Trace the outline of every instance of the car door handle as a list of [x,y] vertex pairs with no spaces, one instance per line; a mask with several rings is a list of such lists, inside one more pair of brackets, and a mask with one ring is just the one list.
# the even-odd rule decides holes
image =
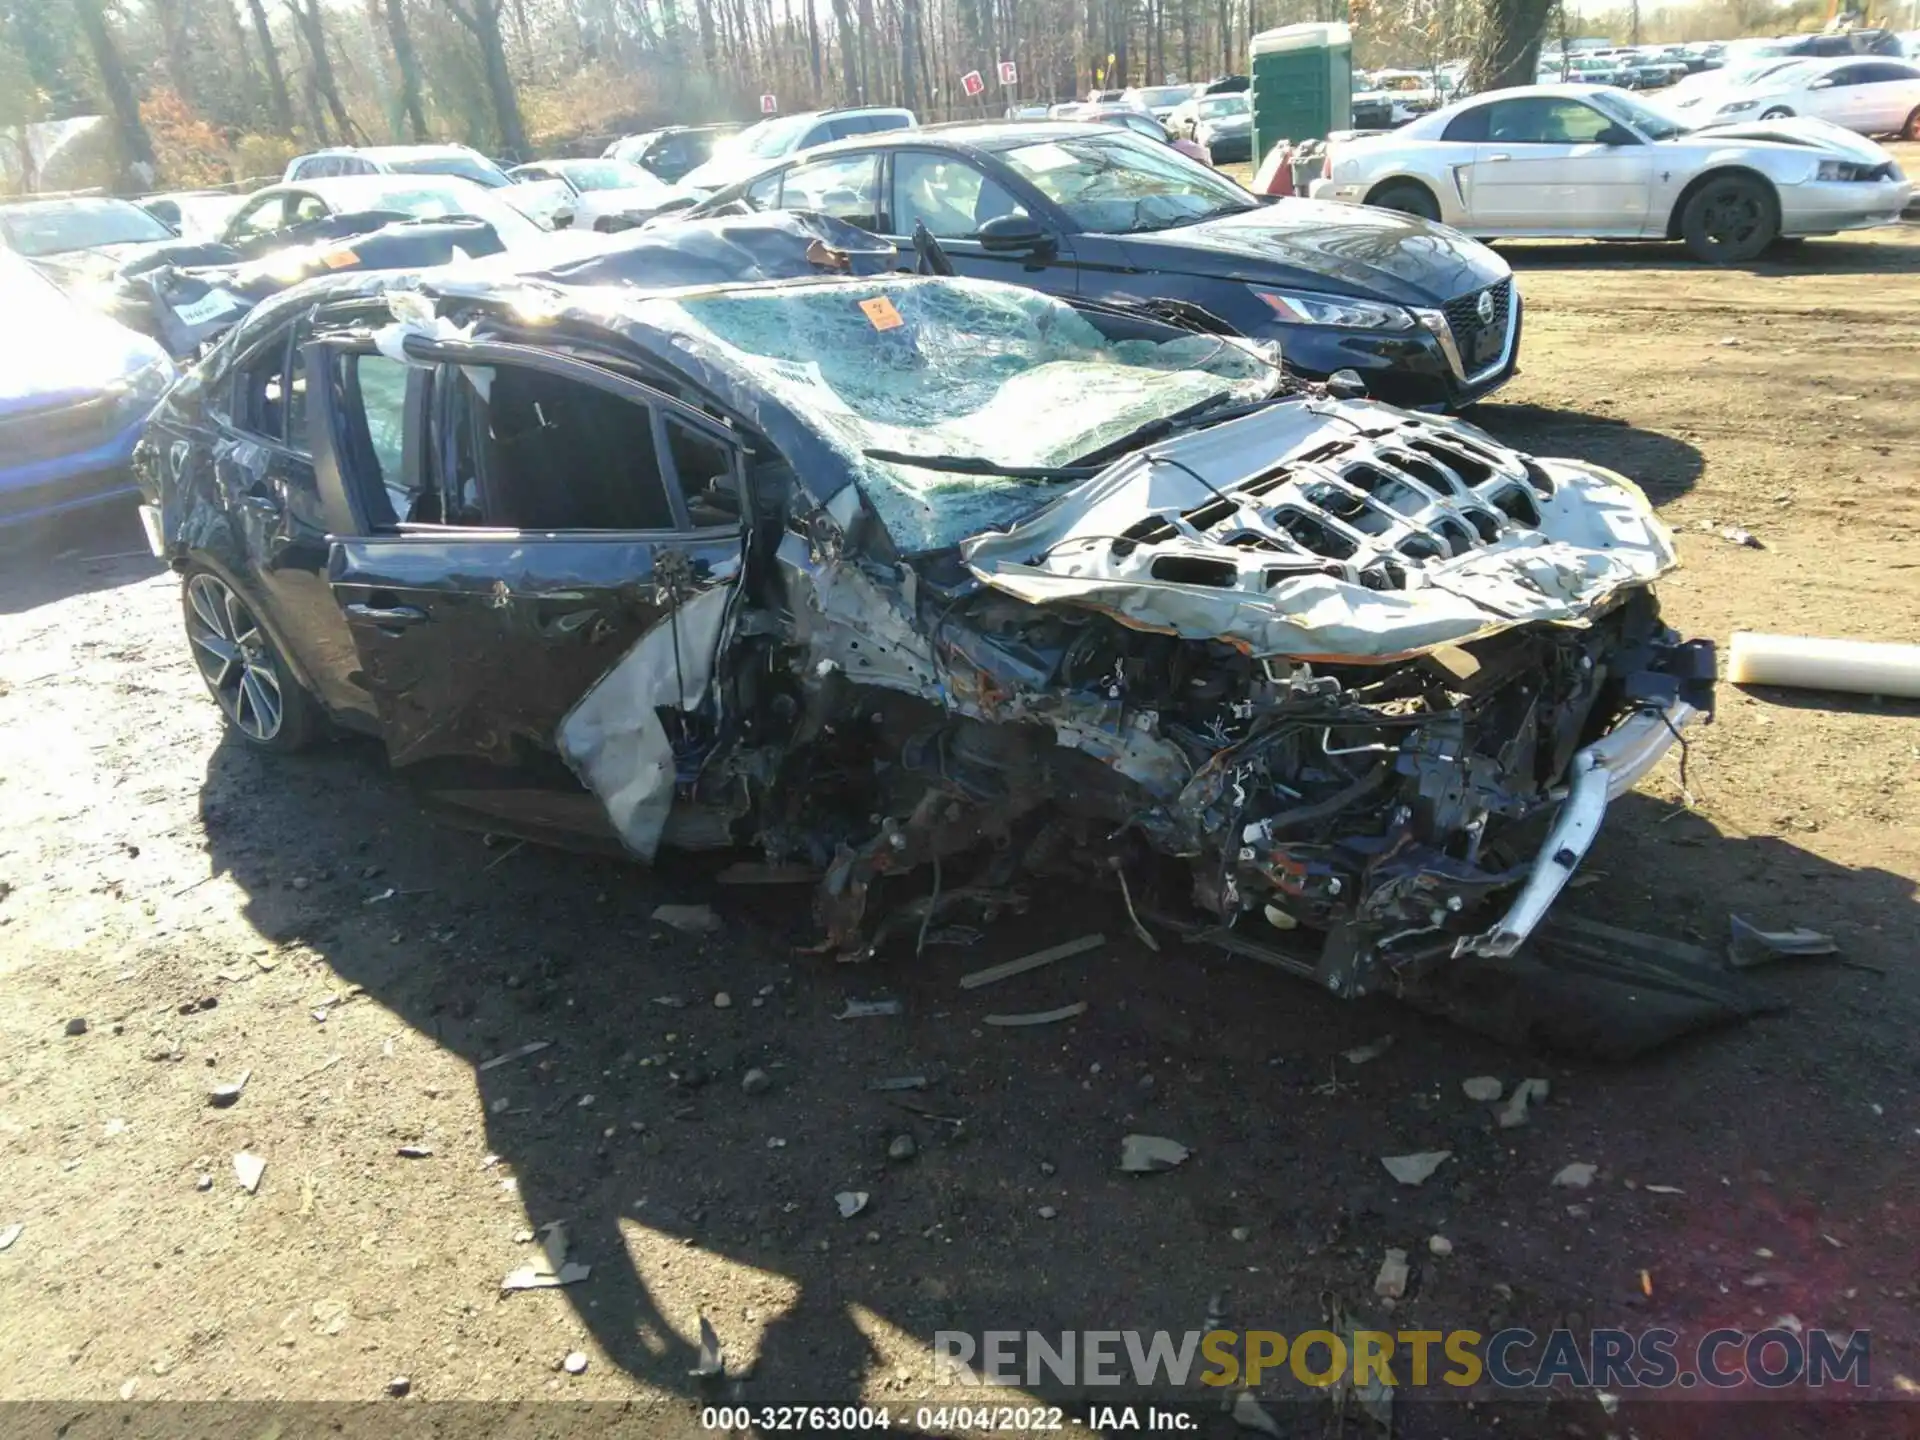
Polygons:
[[1483,157],[1485,161],[1490,163],[1497,162],[1505,162],[1511,160],[1511,155],[1504,153],[1497,153]]
[[345,605],[345,612],[349,617],[385,628],[402,627],[424,622],[429,619],[428,613],[417,607],[402,605],[383,607],[356,602]]

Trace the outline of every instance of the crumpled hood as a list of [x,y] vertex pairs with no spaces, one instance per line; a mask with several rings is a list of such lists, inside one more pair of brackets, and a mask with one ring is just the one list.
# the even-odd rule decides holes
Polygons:
[[1895,157],[1874,141],[1827,120],[1811,117],[1790,117],[1776,120],[1750,120],[1708,125],[1671,143],[1696,143],[1721,139],[1766,142],[1801,150],[1812,149],[1868,165],[1877,165],[1891,162]]
[[112,385],[167,357],[157,343],[101,315],[50,293],[17,301],[8,317],[17,335],[38,337],[31,343],[0,345],[0,417],[78,403],[98,396]]
[[46,276],[63,289],[108,281],[130,262],[181,243],[176,237],[164,241],[127,243],[63,252],[36,258],[33,262]]
[[1671,534],[1630,480],[1569,459],[1533,462],[1470,426],[1361,402],[1288,402],[1129,457],[1007,532],[978,535],[961,544],[961,557],[979,580],[1030,603],[1085,606],[1138,629],[1230,642],[1256,655],[1359,662],[1395,660],[1531,622],[1583,624],[1619,589],[1648,583],[1677,564]]
[[1126,247],[1142,268],[1167,268],[1219,278],[1354,294],[1409,305],[1433,306],[1511,277],[1509,267],[1493,250],[1447,227],[1388,210],[1288,197],[1258,208],[1178,228],[1123,237]]

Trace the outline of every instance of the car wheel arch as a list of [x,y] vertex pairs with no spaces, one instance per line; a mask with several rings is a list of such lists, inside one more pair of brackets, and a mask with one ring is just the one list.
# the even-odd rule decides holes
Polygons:
[[[217,549],[202,543],[192,543],[185,546],[172,567],[183,583],[197,570],[212,574],[236,593],[245,603],[260,627],[265,630],[277,653],[291,672],[289,678],[305,692],[321,715],[331,717],[329,709],[321,700],[306,662],[279,628],[271,608],[257,587],[245,579],[244,566],[233,564]],[[202,535],[201,542],[211,537]],[[234,538],[228,530],[228,539]]]
[[1752,180],[1760,184],[1768,196],[1773,207],[1775,224],[1779,224],[1782,214],[1778,189],[1772,178],[1748,165],[1734,164],[1718,164],[1694,177],[1677,196],[1670,211],[1666,226],[1666,238],[1673,241],[1682,238],[1682,223],[1686,208],[1694,196],[1708,184],[1720,179],[1735,177]]
[[1380,197],[1398,188],[1412,188],[1423,192],[1433,203],[1444,224],[1444,206],[1439,192],[1430,180],[1420,175],[1404,173],[1395,173],[1382,178],[1370,185],[1361,203],[1375,205]]

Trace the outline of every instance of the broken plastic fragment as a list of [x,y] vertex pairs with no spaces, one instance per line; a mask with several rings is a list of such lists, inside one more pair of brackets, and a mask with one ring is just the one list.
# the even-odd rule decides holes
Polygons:
[[1231,1414],[1232,1421],[1241,1428],[1279,1439],[1284,1433],[1276,1421],[1260,1404],[1251,1392],[1242,1390],[1236,1397]]
[[983,1017],[983,1024],[998,1027],[1018,1027],[1044,1025],[1076,1017],[1086,1012],[1088,1008],[1087,1002],[1081,1001],[1047,1011],[1007,1014],[990,1014]]
[[1730,932],[1728,947],[1728,959],[1735,968],[1750,968],[1784,958],[1838,954],[1839,947],[1830,935],[1799,927],[1781,931],[1763,931],[1736,914],[1729,916]]
[[902,1014],[902,1004],[898,999],[864,1000],[849,998],[845,1003],[845,1009],[834,1018],[841,1020],[884,1017]]
[[1552,1184],[1558,1187],[1580,1189],[1586,1189],[1591,1183],[1598,1169],[1595,1164],[1586,1162],[1573,1162],[1562,1168],[1553,1178]]
[[1464,1095],[1472,1101],[1485,1103],[1499,1101],[1504,1088],[1503,1083],[1499,1078],[1492,1076],[1477,1076],[1462,1080],[1461,1087]]
[[834,1198],[842,1218],[852,1218],[865,1209],[869,1199],[868,1192],[844,1191],[836,1194]]
[[1169,1138],[1137,1134],[1123,1136],[1120,1168],[1126,1173],[1152,1173],[1173,1168],[1183,1163],[1191,1153],[1185,1145]]
[[16,1222],[0,1229],[0,1252],[10,1248],[24,1231],[24,1224]]
[[1529,1102],[1536,1099],[1545,1099],[1549,1092],[1549,1082],[1542,1078],[1530,1078],[1524,1080],[1517,1086],[1508,1100],[1496,1113],[1496,1125],[1502,1129],[1516,1128],[1527,1123]]
[[1405,1296],[1410,1278],[1410,1270],[1407,1253],[1404,1249],[1387,1248],[1374,1285],[1374,1294],[1380,1298],[1398,1300]]
[[249,1194],[256,1193],[264,1172],[266,1163],[264,1159],[244,1151],[236,1153],[233,1157],[233,1165],[238,1182]]
[[689,905],[664,904],[655,908],[651,916],[652,920],[684,933],[695,934],[709,934],[718,931],[723,924],[710,905],[705,904]]
[[1102,934],[1089,934],[1000,964],[963,975],[959,983],[962,989],[972,989],[987,985],[1093,949],[1105,943],[1106,937]]
[[1403,1185],[1417,1186],[1425,1182],[1453,1153],[1449,1150],[1432,1152],[1418,1152],[1402,1155],[1381,1157],[1383,1165],[1391,1176]]
[[505,1052],[480,1063],[477,1069],[481,1071],[491,1070],[511,1062],[539,1052],[549,1047],[552,1041],[540,1040],[527,1043],[511,1051]]
[[1353,1065],[1358,1066],[1379,1057],[1392,1047],[1394,1037],[1391,1033],[1367,1044],[1351,1048],[1343,1052],[1343,1058]]

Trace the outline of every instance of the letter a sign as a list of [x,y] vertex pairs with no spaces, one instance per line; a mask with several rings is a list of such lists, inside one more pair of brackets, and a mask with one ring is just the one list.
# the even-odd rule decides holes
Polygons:
[[771,115],[777,112],[777,102],[776,95],[771,93],[765,93],[760,96],[760,112],[765,115]]

